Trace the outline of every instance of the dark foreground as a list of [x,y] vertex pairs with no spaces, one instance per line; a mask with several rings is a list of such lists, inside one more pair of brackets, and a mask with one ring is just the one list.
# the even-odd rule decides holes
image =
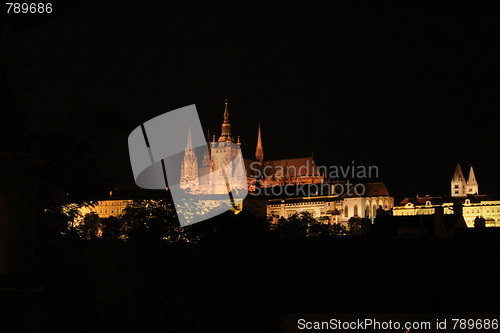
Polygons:
[[464,313],[498,313],[500,309],[498,302],[487,301],[499,298],[500,293],[495,274],[500,252],[500,241],[482,239],[460,240],[373,238],[347,236],[330,238],[282,239],[268,233],[244,235],[229,233],[219,238],[210,239],[197,244],[179,244],[93,240],[62,239],[36,243],[35,279],[44,289],[39,294],[48,332],[123,331],[206,331],[214,330],[233,331],[280,330],[280,316],[291,313],[430,313],[435,314]]

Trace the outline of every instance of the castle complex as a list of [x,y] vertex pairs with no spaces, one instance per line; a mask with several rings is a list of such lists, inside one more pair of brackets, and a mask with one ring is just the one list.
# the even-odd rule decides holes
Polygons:
[[[259,123],[255,155],[254,159],[242,158],[240,148],[242,144],[239,135],[235,141],[232,134],[227,100],[226,98],[221,133],[218,139],[209,132],[207,136],[208,147],[193,147],[190,128],[188,132],[183,158],[179,163],[180,173],[179,186],[188,193],[212,195],[234,193],[244,189],[257,195],[256,187],[276,189],[275,186],[300,185],[323,188],[332,188],[331,193],[316,193],[312,195],[299,195],[283,197],[265,197],[267,215],[275,220],[282,217],[287,218],[297,213],[308,212],[325,223],[334,223],[347,224],[352,217],[373,219],[380,213],[402,216],[434,215],[438,209],[446,215],[454,215],[454,204],[460,203],[461,209],[460,213],[468,227],[473,227],[477,218],[484,218],[486,226],[500,226],[500,201],[479,193],[477,179],[471,165],[467,180],[458,163],[450,183],[451,191],[449,196],[405,198],[398,206],[394,206],[394,198],[390,196],[388,190],[382,182],[364,184],[363,195],[354,195],[350,192],[335,196],[335,183],[326,182],[325,175],[320,173],[312,156],[308,157],[274,160],[265,160],[261,128]],[[91,208],[85,207],[81,209],[82,216],[90,212],[95,212],[101,217],[118,216],[131,200],[107,200],[99,201]]]

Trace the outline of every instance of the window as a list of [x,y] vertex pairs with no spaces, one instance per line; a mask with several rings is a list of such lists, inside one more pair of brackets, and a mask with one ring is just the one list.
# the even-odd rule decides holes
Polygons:
[[358,206],[356,205],[354,205],[354,216],[358,216]]
[[455,189],[458,189],[459,187],[458,183],[457,185],[454,186]]
[[346,205],[345,210],[345,217],[348,217],[348,208]]

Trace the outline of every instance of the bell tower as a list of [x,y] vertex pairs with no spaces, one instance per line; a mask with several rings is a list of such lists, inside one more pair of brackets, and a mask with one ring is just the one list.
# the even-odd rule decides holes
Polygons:
[[469,173],[469,177],[467,182],[466,185],[466,194],[472,194],[470,195],[478,194],[478,185],[474,172],[472,165],[471,165]]
[[465,196],[466,194],[466,182],[464,177],[459,163],[457,163],[455,170],[454,175],[451,181],[451,195],[452,197],[456,197]]

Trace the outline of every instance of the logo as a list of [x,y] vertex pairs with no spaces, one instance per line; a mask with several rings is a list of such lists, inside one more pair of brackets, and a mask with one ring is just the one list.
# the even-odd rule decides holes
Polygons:
[[229,140],[225,140],[221,137],[218,142],[206,142],[195,105],[189,105],[153,118],[133,130],[129,136],[128,143],[132,169],[135,181],[138,186],[145,189],[156,189],[169,190],[172,196],[177,215],[181,226],[197,223],[238,207],[246,196],[248,191],[244,161],[239,146]]

